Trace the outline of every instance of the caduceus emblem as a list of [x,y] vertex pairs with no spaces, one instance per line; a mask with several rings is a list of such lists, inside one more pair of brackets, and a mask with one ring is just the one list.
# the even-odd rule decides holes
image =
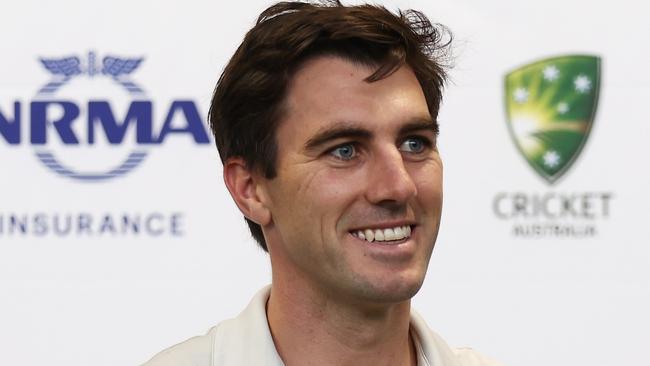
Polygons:
[[41,64],[52,74],[53,78],[37,92],[40,94],[52,94],[75,77],[82,75],[86,75],[90,77],[94,77],[98,75],[108,76],[132,94],[140,94],[144,93],[143,89],[134,82],[128,79],[128,76],[139,67],[144,58],[124,58],[112,56],[106,56],[102,58],[101,67],[97,64],[97,55],[92,51],[88,53],[85,63],[82,63],[82,59],[77,56],[70,56],[59,58],[39,58]]

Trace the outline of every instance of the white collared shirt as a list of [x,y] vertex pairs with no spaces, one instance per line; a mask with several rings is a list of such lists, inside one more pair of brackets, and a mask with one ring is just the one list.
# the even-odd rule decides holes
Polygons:
[[[257,293],[243,312],[235,318],[224,321],[209,330],[207,334],[195,337],[162,351],[142,366],[285,366],[277,352],[268,325],[265,308],[270,292],[270,285]],[[413,309],[411,313],[410,327],[414,340],[419,366],[500,366],[500,364],[485,358],[469,348],[452,349],[436,334],[428,328],[425,322]]]

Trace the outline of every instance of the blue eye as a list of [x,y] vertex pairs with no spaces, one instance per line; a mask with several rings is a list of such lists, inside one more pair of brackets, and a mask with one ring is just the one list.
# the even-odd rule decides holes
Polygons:
[[337,147],[332,150],[331,151],[332,156],[333,155],[337,158],[343,160],[350,160],[354,158],[356,154],[356,150],[353,144],[346,144]]
[[411,153],[420,153],[424,151],[428,146],[428,143],[421,138],[409,138],[404,141],[400,147],[400,150]]

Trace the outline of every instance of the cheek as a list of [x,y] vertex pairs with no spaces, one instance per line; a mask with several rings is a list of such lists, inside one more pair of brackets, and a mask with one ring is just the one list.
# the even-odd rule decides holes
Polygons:
[[342,202],[352,198],[362,189],[361,184],[364,180],[363,171],[343,168],[318,167],[313,169],[306,169],[302,172],[301,177],[293,186],[293,192],[301,197],[307,198],[304,201],[319,207],[335,206]]
[[[339,220],[356,196],[359,189],[358,182],[364,181],[352,178],[350,172],[343,169],[318,168],[311,166],[305,166],[301,169],[294,169],[290,174],[286,171],[281,172],[273,183],[271,192],[272,212],[276,224],[280,230],[287,233],[294,232],[299,232],[303,235],[325,235],[320,231],[337,224]],[[291,227],[293,230],[282,230],[283,227]]]
[[412,175],[418,191],[418,196],[419,200],[426,204],[426,208],[435,208],[440,209],[442,202],[443,190],[442,167],[438,162],[434,164],[430,164],[416,171]]
[[440,158],[436,153],[429,157],[423,161],[413,163],[411,172],[413,177],[419,177],[423,179],[426,177],[431,178],[435,181],[442,178],[442,173],[443,169],[442,162]]

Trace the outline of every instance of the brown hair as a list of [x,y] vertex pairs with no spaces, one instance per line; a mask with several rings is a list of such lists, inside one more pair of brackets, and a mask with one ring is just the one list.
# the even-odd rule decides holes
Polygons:
[[[408,10],[394,14],[383,7],[368,5],[344,7],[338,0],[317,3],[295,2],[280,2],[268,8],[260,14],[255,26],[249,31],[219,78],[211,103],[209,120],[222,162],[233,156],[242,157],[250,169],[257,169],[269,179],[276,177],[276,151],[275,132],[283,113],[283,104],[291,77],[305,60],[323,55],[335,55],[351,61],[377,68],[365,81],[372,82],[387,77],[405,63],[411,67],[421,86],[433,120],[437,117],[445,75],[442,60],[447,54],[452,36],[442,25],[433,25],[420,11]],[[266,252],[267,248],[260,225],[246,219],[253,236]]]

